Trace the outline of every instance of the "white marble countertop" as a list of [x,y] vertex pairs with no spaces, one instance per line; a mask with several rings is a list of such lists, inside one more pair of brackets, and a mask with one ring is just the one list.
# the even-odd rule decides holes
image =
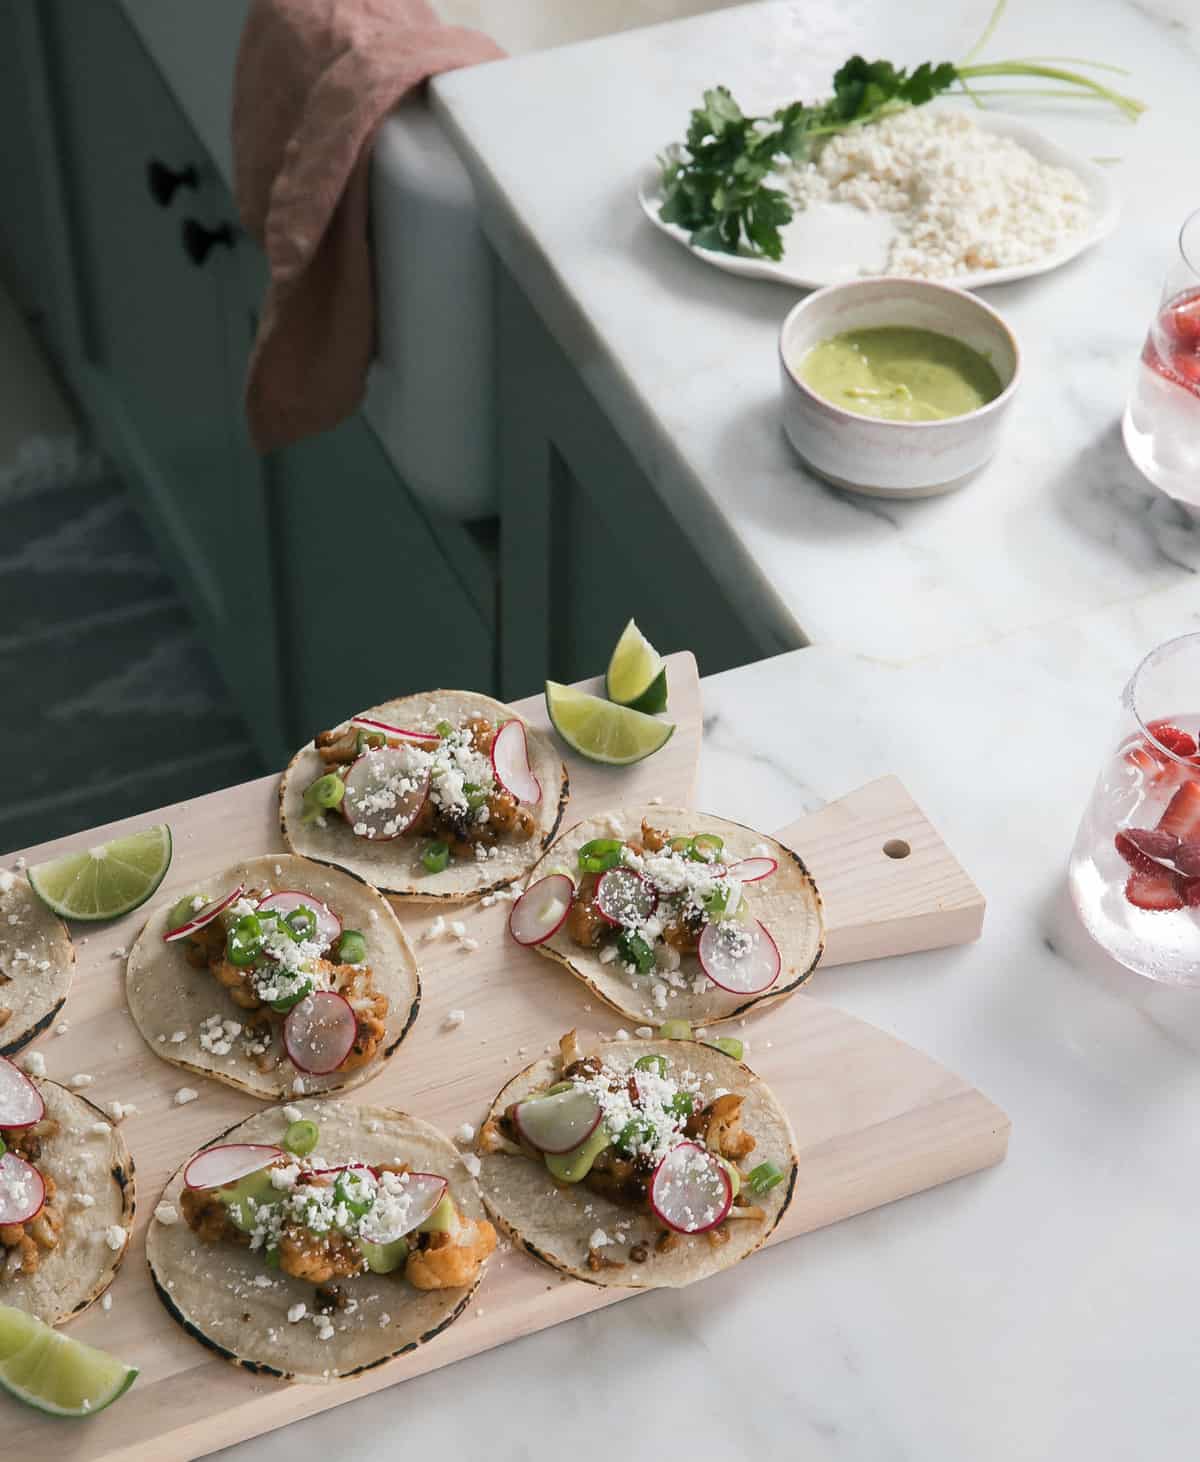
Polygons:
[[1026,118],[1081,155],[1121,158],[1113,168],[1126,205],[1119,231],[1100,247],[1049,277],[989,289],[985,297],[1009,319],[1022,342],[1027,374],[999,455],[986,471],[959,493],[923,502],[880,501],[829,489],[802,470],[782,435],[777,404],[776,330],[797,294],[787,288],[723,276],[658,235],[637,209],[634,193],[638,171],[683,130],[703,88],[724,81],[747,106],[825,93],[835,67],[856,48],[902,62],[964,54],[982,28],[991,0],[972,0],[950,15],[941,1],[808,0],[719,12],[438,77],[431,93],[477,184],[486,233],[670,508],[746,612],[774,598],[813,641],[897,661],[986,640],[1183,582],[1200,567],[1200,538],[1186,514],[1147,485],[1125,458],[1117,423],[1181,219],[1200,199],[1194,142],[1200,123],[1200,13],[1193,0],[1062,0],[1011,5],[984,58],[1081,53],[1130,67],[1122,85],[1152,105],[1136,127],[1094,105],[1041,102]]
[[1014,1118],[1009,1158],[1000,1167],[794,1241],[690,1290],[639,1297],[233,1449],[228,1457],[261,1462],[334,1454],[349,1443],[360,1462],[384,1462],[403,1436],[404,1453],[547,1460],[568,1449],[577,1462],[610,1462],[613,1457],[800,1457],[813,1462],[1041,1462],[1192,1459],[1200,1416],[1192,1335],[1200,1275],[1195,1216],[1200,1207],[1200,998],[1125,975],[1088,943],[1066,899],[1063,876],[1074,828],[1115,725],[1118,690],[1146,648],[1176,632],[1200,627],[1200,614],[1187,586],[1143,602],[899,667],[819,646],[708,679],[699,806],[771,827],[888,771],[900,775],[990,899],[984,938],[973,946],[817,973],[811,993],[900,1036],[969,1078]]

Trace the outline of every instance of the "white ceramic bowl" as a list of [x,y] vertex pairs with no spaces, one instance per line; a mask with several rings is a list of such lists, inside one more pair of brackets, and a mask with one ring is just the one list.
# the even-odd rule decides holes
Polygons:
[[[794,307],[783,322],[779,342],[785,432],[795,449],[813,471],[837,486],[879,496],[927,497],[958,486],[991,458],[1019,381],[1020,357],[1016,339],[1001,317],[973,295],[944,284],[899,277],[879,277],[833,285],[812,294]],[[1001,394],[978,410],[941,421],[911,422],[879,420],[849,412],[822,398],[803,382],[795,369],[808,350],[820,341],[845,331],[888,326],[920,328],[956,338],[991,361],[1004,387]]]

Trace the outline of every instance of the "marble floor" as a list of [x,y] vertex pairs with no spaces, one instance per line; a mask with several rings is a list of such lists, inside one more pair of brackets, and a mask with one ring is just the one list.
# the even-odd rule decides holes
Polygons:
[[0,802],[0,851],[12,850],[244,780],[264,771],[120,480],[79,431],[71,410],[18,310],[0,287],[0,620],[0,747],[15,784]]

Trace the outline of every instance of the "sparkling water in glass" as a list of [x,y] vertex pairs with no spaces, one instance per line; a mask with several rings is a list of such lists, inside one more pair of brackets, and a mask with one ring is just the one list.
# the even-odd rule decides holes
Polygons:
[[1169,496],[1200,506],[1200,210],[1186,220],[1179,235],[1178,254],[1168,271],[1158,313],[1152,323],[1137,368],[1136,380],[1123,418],[1123,435],[1130,457],[1144,475]]
[[1068,875],[1072,899],[1084,925],[1097,942],[1125,967],[1155,979],[1180,985],[1200,985],[1200,634],[1190,634],[1165,643],[1146,656],[1124,690],[1115,747],[1102,768],[1074,842]]

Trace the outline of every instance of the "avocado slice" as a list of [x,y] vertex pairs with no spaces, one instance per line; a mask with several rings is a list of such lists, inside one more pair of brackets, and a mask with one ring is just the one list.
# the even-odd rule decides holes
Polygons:
[[374,1243],[360,1238],[355,1241],[362,1252],[368,1268],[371,1272],[383,1274],[391,1273],[402,1266],[408,1256],[409,1246],[406,1238],[401,1238],[385,1243]]
[[596,1158],[609,1146],[611,1141],[602,1121],[581,1144],[565,1154],[544,1154],[544,1161],[551,1174],[560,1182],[577,1183],[587,1176]]
[[255,1226],[255,1208],[277,1203],[283,1195],[272,1186],[269,1167],[249,1174],[230,1185],[216,1190],[216,1196],[228,1208],[230,1220],[241,1232],[251,1232]]

